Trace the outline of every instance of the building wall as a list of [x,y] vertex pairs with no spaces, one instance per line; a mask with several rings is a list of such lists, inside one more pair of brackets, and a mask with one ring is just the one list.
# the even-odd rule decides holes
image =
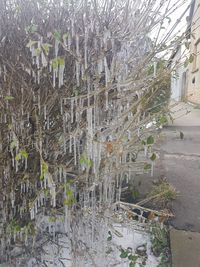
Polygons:
[[200,104],[200,0],[196,0],[194,10],[192,21],[191,32],[192,32],[191,37],[190,53],[194,55],[194,59],[192,63],[190,65],[189,63],[188,72],[188,80],[187,95],[187,99],[192,102],[195,103]]
[[186,69],[184,66],[184,61],[183,54],[185,50],[185,46],[180,46],[177,51],[173,58],[171,66],[173,71],[172,70],[171,81],[171,99],[175,100],[176,101],[180,101],[185,100],[186,96]]

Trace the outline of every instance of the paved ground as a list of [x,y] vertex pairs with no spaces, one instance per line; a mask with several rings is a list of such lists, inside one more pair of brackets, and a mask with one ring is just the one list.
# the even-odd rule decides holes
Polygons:
[[[179,191],[179,196],[173,203],[173,211],[176,217],[169,223],[175,228],[181,230],[187,230],[196,232],[200,232],[200,109],[195,109],[190,105],[183,103],[175,104],[172,110],[175,120],[173,124],[170,124],[162,130],[160,141],[157,147],[160,159],[156,163],[154,174],[153,178],[148,175],[143,175],[135,178],[136,184],[140,181],[143,182],[139,190],[142,195],[148,193],[152,185],[152,181],[165,176],[169,182],[173,184],[175,188]],[[183,132],[184,136],[183,140],[180,139],[180,132]]]
[[172,229],[170,234],[171,236],[170,240],[171,244],[171,248],[173,248],[172,253],[172,257],[173,267],[200,267],[200,233],[189,232]]
[[[160,147],[161,151],[161,162],[163,169],[162,171],[167,180],[173,184],[179,192],[179,196],[172,206],[176,217],[170,222],[176,229],[180,229],[200,232],[200,110],[195,109],[189,105],[181,103],[174,108],[176,111],[174,114],[175,119],[174,123],[165,128],[163,131],[165,137]],[[180,139],[180,132],[183,132],[184,136],[183,140]],[[191,111],[186,116],[187,111]]]
[[[173,203],[173,211],[175,215],[174,219],[170,221],[171,227],[170,234],[172,258],[172,267],[200,267],[200,109],[196,109],[192,106],[184,103],[175,104],[172,110],[173,112],[174,122],[170,124],[162,130],[159,143],[156,148],[160,158],[159,159],[156,164],[153,178],[148,175],[138,176],[138,182],[142,180],[142,184],[140,187],[140,192],[145,194],[148,193],[152,185],[152,181],[164,176],[179,192],[179,196]],[[180,140],[180,132],[184,133],[184,138]]]

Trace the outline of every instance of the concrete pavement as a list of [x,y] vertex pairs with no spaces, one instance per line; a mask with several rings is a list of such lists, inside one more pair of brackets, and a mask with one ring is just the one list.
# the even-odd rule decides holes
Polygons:
[[[173,204],[173,209],[176,217],[170,223],[177,229],[189,230],[193,231],[200,232],[200,110],[196,109],[192,106],[184,103],[179,103],[174,107],[175,111],[173,116],[176,120],[162,131],[165,136],[164,140],[160,145],[160,152],[163,170],[162,171],[164,175],[170,183],[172,183],[179,192],[179,196]],[[183,140],[180,139],[180,132],[183,132],[184,136]]]
[[200,267],[200,233],[189,232],[172,229],[170,233],[170,243],[172,250],[172,257],[173,267]]
[[[160,145],[160,162],[161,166],[160,170],[170,183],[174,185],[179,192],[179,196],[173,203],[174,218],[170,223],[173,227],[170,231],[170,237],[172,257],[172,267],[200,267],[200,110],[196,109],[192,106],[184,103],[179,103],[172,108],[172,115],[175,119],[173,123],[164,128],[163,133],[165,137],[163,142]],[[181,140],[180,138],[180,132],[182,132],[185,137]]]

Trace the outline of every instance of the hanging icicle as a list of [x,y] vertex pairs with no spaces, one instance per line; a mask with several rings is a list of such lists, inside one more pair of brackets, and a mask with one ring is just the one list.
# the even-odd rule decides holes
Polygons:
[[56,37],[55,40],[55,47],[54,45],[55,53],[55,58],[57,58],[58,57],[59,45],[60,42],[59,41]]
[[73,139],[74,151],[74,164],[77,165],[77,157],[76,144],[76,138],[74,135]]
[[75,122],[74,121],[74,99],[71,99],[71,123]]
[[59,67],[58,75],[59,85],[59,89],[64,83],[64,73],[65,65],[64,64],[60,64]]
[[44,53],[42,51],[41,55],[41,59],[42,65],[43,67],[47,67],[48,66],[48,62],[47,61]]

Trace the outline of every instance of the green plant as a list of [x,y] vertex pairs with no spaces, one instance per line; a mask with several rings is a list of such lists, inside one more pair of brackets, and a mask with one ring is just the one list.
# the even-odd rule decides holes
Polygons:
[[196,105],[195,104],[194,109],[200,109],[200,105]]
[[169,256],[169,245],[168,232],[166,227],[165,226],[161,227],[160,224],[156,223],[155,222],[152,226],[152,236],[151,240],[152,244],[152,250],[155,256],[160,256],[160,262],[158,266],[159,267],[170,267]]
[[156,267],[171,267],[171,263],[170,265],[169,260],[168,258],[165,254],[161,253],[161,256],[159,265]]
[[[129,261],[129,267],[135,267],[137,262],[140,267],[141,267],[145,266],[146,258],[139,255],[135,254],[132,253],[132,249],[131,248],[123,249],[121,247],[120,253],[121,251],[120,258],[125,259],[127,258]],[[142,261],[142,263],[136,261],[138,261],[138,259],[141,259]]]
[[164,206],[168,204],[171,201],[175,200],[177,197],[178,193],[174,187],[174,186],[167,182],[168,181],[162,180],[159,183],[159,184],[153,186],[153,188],[149,194],[148,197],[152,199],[154,203],[159,203]]

